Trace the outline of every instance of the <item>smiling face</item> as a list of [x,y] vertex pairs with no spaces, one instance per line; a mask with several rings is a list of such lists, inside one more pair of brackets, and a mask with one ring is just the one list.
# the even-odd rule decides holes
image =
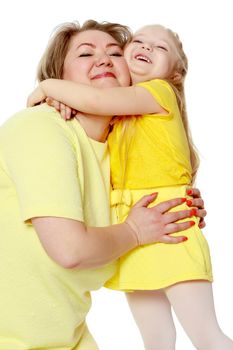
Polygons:
[[75,82],[102,88],[122,86],[128,86],[130,82],[130,77],[128,68],[124,57],[123,56],[123,52],[118,43],[112,36],[107,33],[97,30],[86,30],[75,35],[71,40],[69,48],[64,62],[63,71],[63,79],[70,80]]
[[165,28],[158,25],[150,25],[142,28],[136,32],[132,40],[125,49],[124,54],[126,61],[127,61],[133,83],[150,80],[155,78],[166,79],[170,78],[174,73],[174,68],[178,59],[177,49],[171,33]]

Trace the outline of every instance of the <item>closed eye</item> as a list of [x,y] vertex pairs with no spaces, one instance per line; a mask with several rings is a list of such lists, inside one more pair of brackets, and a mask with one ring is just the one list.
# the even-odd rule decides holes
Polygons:
[[141,43],[143,42],[137,39],[136,39],[131,42],[136,43]]
[[79,57],[85,57],[92,56],[92,54],[88,53],[82,53],[84,54],[80,54]]
[[117,52],[115,53],[110,54],[110,56],[118,57],[122,57],[123,56],[122,53]]
[[169,50],[165,47],[160,45],[157,45],[156,47],[165,51],[167,51]]

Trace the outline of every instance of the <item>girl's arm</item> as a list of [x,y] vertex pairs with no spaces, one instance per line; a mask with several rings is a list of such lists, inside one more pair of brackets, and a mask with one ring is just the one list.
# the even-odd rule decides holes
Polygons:
[[27,105],[30,107],[44,100],[48,96],[70,107],[85,113],[103,116],[118,115],[130,115],[153,114],[159,113],[162,114],[167,114],[167,111],[163,109],[151,94],[145,88],[137,86],[104,88],[98,88],[65,80],[52,79],[48,79],[41,82],[39,85],[29,97]]

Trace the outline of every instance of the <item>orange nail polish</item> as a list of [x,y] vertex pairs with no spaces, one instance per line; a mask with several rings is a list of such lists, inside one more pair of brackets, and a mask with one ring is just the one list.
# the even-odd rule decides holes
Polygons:
[[191,189],[189,189],[185,192],[189,195],[192,195],[193,194],[193,190]]
[[195,221],[190,221],[190,227],[195,225]]
[[159,194],[158,193],[158,192],[154,192],[154,193],[149,194],[152,196]]
[[198,215],[197,214],[197,210],[198,209],[194,208],[192,210],[191,208],[189,215],[190,213],[190,217]]
[[192,201],[190,200],[186,200],[186,202],[188,206],[192,206]]
[[183,242],[188,240],[189,239],[185,236],[185,238],[184,236],[182,240]]
[[186,202],[186,198],[181,198],[181,202],[183,203]]

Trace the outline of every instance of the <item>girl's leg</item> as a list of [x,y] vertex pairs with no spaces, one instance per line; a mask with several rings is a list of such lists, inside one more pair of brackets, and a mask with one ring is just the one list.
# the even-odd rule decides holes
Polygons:
[[135,291],[131,293],[126,293],[128,302],[133,315],[137,325],[138,326],[142,336],[146,350],[175,350],[176,333],[174,323],[172,317],[170,304],[163,290],[159,290],[157,291]]
[[194,345],[199,350],[233,350],[233,341],[223,334],[218,324],[216,317],[213,298],[212,285],[207,281],[189,281],[187,282],[179,283],[165,289],[166,294],[181,324]]

